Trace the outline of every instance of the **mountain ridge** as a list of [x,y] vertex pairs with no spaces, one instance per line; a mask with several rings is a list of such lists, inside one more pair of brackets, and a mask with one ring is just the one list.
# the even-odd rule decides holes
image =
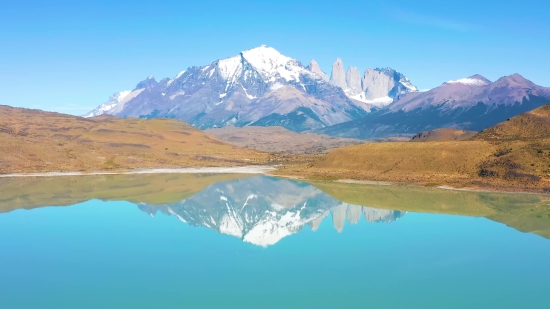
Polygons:
[[425,92],[409,93],[384,108],[369,114],[363,118],[316,130],[320,133],[336,136],[365,139],[394,136],[411,136],[419,132],[432,130],[443,127],[475,131],[480,131],[503,121],[509,118],[544,105],[550,100],[550,89],[537,85],[518,74],[500,77],[497,81],[491,82],[480,75],[475,75],[471,77],[447,82],[438,87]]
[[[241,52],[235,56],[217,60],[208,65],[200,67],[194,66],[180,72],[173,79],[166,78],[158,82],[151,76],[137,84],[134,90],[115,93],[108,101],[86,115],[90,117],[106,113],[122,117],[159,118],[174,118],[186,121],[201,129],[214,127],[259,125],[272,126],[281,126],[297,132],[322,128],[363,117],[376,106],[350,97],[343,88],[331,84],[326,75],[313,59],[306,68],[298,60],[285,56],[273,48],[264,45]],[[278,100],[273,100],[272,96],[279,96]],[[290,93],[283,95],[284,90]]]

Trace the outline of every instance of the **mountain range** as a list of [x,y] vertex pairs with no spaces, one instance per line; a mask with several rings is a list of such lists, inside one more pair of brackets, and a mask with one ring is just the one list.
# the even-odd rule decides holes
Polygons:
[[412,136],[419,132],[442,128],[451,128],[475,131],[480,131],[517,115],[544,105],[550,101],[550,88],[541,87],[526,79],[518,73],[498,79],[495,83],[478,74],[467,78],[449,81],[429,91],[410,93],[400,98],[384,108],[373,112],[360,119],[336,125],[318,130],[318,132],[330,135],[366,139],[393,136]]
[[351,225],[359,222],[362,216],[369,222],[391,222],[403,216],[405,212],[358,206],[340,202],[324,192],[309,184],[300,182],[263,176],[246,178],[217,183],[194,195],[180,202],[163,205],[152,205],[143,203],[138,205],[139,209],[153,217],[159,212],[176,217],[181,221],[190,225],[207,227],[220,233],[237,237],[246,242],[265,247],[275,244],[283,238],[296,233],[309,225],[313,231],[317,230],[322,221],[330,215],[334,226],[338,232],[342,232],[346,219]]
[[351,68],[345,73],[340,58],[335,62],[330,80],[314,60],[306,67],[296,60],[283,55],[273,48],[262,46],[244,51],[233,57],[217,60],[206,66],[188,68],[171,79],[165,78],[158,82],[151,76],[137,84],[136,89],[117,92],[106,102],[86,115],[86,117],[108,114],[124,117],[157,118],[176,118],[187,122],[201,129],[228,126],[281,126],[298,132],[324,128],[333,125],[362,118],[372,111],[390,102],[396,97],[417,90],[406,77],[392,69],[367,69],[361,79],[357,68]]
[[338,58],[333,64],[330,76],[313,60],[306,66],[297,60],[283,55],[274,48],[262,45],[229,58],[218,60],[204,66],[188,68],[172,78],[165,78],[157,82],[152,75],[138,83],[135,89],[117,92],[106,102],[86,115],[87,118],[107,113],[121,117],[156,118],[174,118],[183,120],[201,129],[235,126],[280,126],[296,132],[311,131],[330,135],[363,139],[383,138],[393,136],[412,136],[421,131],[427,131],[442,127],[479,131],[519,114],[538,107],[550,101],[550,88],[541,87],[517,74],[503,77],[493,82],[480,75],[445,82],[440,86],[425,92],[419,92],[407,77],[391,68],[367,68],[362,75],[357,67],[351,66],[346,70],[342,60]]

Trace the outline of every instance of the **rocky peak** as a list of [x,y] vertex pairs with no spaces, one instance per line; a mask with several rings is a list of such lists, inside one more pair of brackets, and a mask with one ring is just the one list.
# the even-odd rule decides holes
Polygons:
[[358,94],[362,92],[362,85],[361,80],[360,73],[357,67],[349,67],[349,68],[346,73],[346,77],[347,93],[350,95],[354,95]]
[[149,76],[144,80],[142,81],[137,84],[135,90],[137,89],[141,89],[148,88],[154,86],[155,86],[158,84],[153,76]]
[[318,75],[325,81],[329,81],[328,75],[324,72],[321,69],[318,64],[315,60],[311,60],[308,66],[307,67],[308,70]]
[[346,89],[347,87],[345,73],[343,62],[340,58],[338,58],[333,65],[331,74],[330,83],[343,89]]

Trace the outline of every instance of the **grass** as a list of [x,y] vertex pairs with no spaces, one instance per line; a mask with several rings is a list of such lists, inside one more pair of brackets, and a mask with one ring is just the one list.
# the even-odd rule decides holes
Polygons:
[[329,178],[382,181],[404,184],[430,185],[435,184],[463,187],[484,188],[495,190],[524,191],[550,193],[550,104],[540,108],[518,116],[480,133],[469,140],[462,141],[371,143],[340,148],[316,160],[302,164],[289,161],[284,168],[275,173],[282,175],[297,175],[315,179]]
[[248,165],[267,162],[268,154],[248,149],[244,149],[224,143],[181,121],[170,119],[154,119],[150,120],[130,118],[124,119],[104,116],[90,119],[55,113],[3,106],[0,107],[0,173],[60,171],[89,171],[109,169],[122,169],[168,167]]

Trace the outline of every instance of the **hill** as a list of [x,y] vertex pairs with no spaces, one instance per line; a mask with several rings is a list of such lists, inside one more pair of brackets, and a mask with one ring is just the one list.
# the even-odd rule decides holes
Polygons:
[[437,129],[429,131],[423,131],[412,137],[411,141],[416,142],[439,141],[454,141],[465,140],[471,138],[479,132],[473,131],[461,130],[457,129],[445,128],[440,128],[442,129]]
[[296,154],[319,153],[323,153],[330,149],[356,144],[365,143],[361,140],[333,137],[325,135],[310,133],[297,133],[286,129],[282,127],[266,127],[251,126],[247,127],[228,127],[204,130],[220,140],[236,146],[274,153]]
[[526,140],[550,138],[550,103],[541,107],[509,119],[506,121],[485,130],[476,135],[473,139],[478,140],[500,141],[511,140]]
[[318,178],[329,178],[386,181],[409,184],[436,185],[450,185],[458,187],[469,187],[523,191],[550,192],[550,136],[544,133],[550,131],[550,122],[546,121],[549,105],[518,116],[476,135],[471,140],[422,143],[370,143],[345,147],[333,151],[312,163],[285,167],[276,172],[280,174],[297,175]]
[[93,118],[85,118],[56,113],[4,106],[0,106],[0,173],[47,171],[85,171],[115,169],[166,167],[243,165],[266,161],[268,155],[251,150],[243,149],[224,143],[181,121],[170,119],[155,119],[151,120],[130,118],[122,119],[110,116],[104,116]]

